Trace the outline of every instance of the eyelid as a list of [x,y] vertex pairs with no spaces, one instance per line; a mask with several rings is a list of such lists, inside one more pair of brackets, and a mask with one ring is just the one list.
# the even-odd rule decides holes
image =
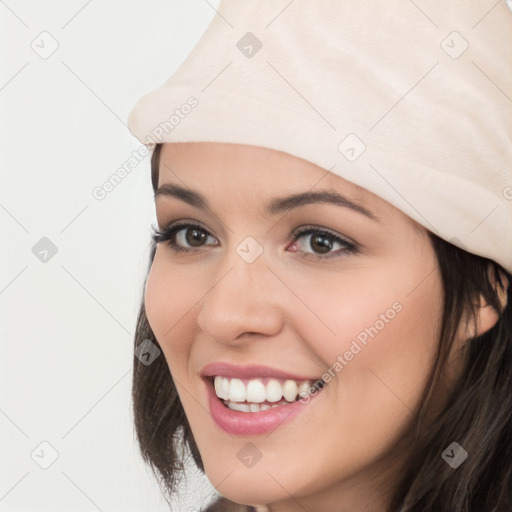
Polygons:
[[328,228],[316,225],[308,224],[295,229],[292,233],[292,236],[296,238],[307,233],[311,232],[316,231],[329,234],[334,238],[339,238],[344,242],[356,246],[360,246],[357,242],[350,238],[335,231]]
[[312,258],[316,260],[327,260],[332,259],[336,260],[345,256],[353,254],[357,254],[361,252],[360,244],[328,228],[322,227],[315,225],[305,225],[298,228],[292,232],[293,239],[293,243],[307,235],[307,236],[315,234],[327,235],[335,242],[345,247],[323,255],[313,252],[301,251],[301,258]]
[[200,228],[208,234],[206,235],[217,239],[217,237],[199,221],[191,220],[181,219],[178,221],[172,221],[166,224],[161,228],[159,224],[157,229],[152,226],[152,238],[154,242],[163,242],[176,252],[182,251],[183,252],[198,252],[202,249],[183,248],[172,242],[172,240],[179,231],[189,228]]
[[161,227],[160,223],[157,223],[158,227],[161,231],[167,230],[176,227],[182,227],[191,225],[200,227],[212,235],[212,231],[199,221],[192,219],[187,218],[183,218],[178,220],[173,220],[169,222],[165,223]]

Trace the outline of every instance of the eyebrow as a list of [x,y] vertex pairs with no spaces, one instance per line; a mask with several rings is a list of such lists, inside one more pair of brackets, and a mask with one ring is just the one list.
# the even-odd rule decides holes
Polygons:
[[[275,215],[286,212],[299,207],[315,203],[328,203],[348,208],[360,213],[373,220],[379,223],[379,219],[371,212],[361,205],[354,202],[336,192],[329,190],[319,190],[321,191],[299,193],[284,197],[272,199],[266,206],[264,211],[268,215]],[[164,184],[157,189],[154,195],[154,199],[161,196],[177,198],[193,206],[203,210],[210,209],[209,203],[202,195],[197,192],[187,188],[172,184]]]

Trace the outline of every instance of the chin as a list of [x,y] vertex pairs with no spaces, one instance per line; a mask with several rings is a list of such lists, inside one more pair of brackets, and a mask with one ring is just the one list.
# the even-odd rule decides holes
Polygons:
[[295,486],[292,488],[291,484],[278,476],[278,470],[265,472],[265,469],[260,469],[256,475],[256,468],[251,468],[238,471],[231,468],[224,471],[219,471],[218,464],[215,470],[210,471],[206,470],[206,474],[211,483],[218,491],[224,497],[238,504],[255,506],[264,504],[277,502],[289,498],[290,494],[295,495]]

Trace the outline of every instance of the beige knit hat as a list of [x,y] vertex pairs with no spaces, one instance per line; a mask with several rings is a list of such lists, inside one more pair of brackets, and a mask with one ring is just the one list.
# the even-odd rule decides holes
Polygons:
[[512,273],[512,13],[506,1],[485,0],[389,0],[383,3],[372,0],[249,0],[223,0],[208,29],[178,70],[163,85],[141,98],[127,119],[132,133],[143,143],[206,141],[249,144],[280,150],[309,161],[378,195],[442,238],[470,252],[493,259]]

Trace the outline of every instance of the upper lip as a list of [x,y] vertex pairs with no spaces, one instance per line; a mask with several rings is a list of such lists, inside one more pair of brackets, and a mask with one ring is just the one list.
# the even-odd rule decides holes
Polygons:
[[303,376],[267,366],[263,365],[236,365],[225,362],[214,362],[206,365],[202,368],[201,375],[205,377],[219,376],[249,379],[254,378],[272,378],[298,380],[310,380],[315,381],[320,379],[319,377]]

